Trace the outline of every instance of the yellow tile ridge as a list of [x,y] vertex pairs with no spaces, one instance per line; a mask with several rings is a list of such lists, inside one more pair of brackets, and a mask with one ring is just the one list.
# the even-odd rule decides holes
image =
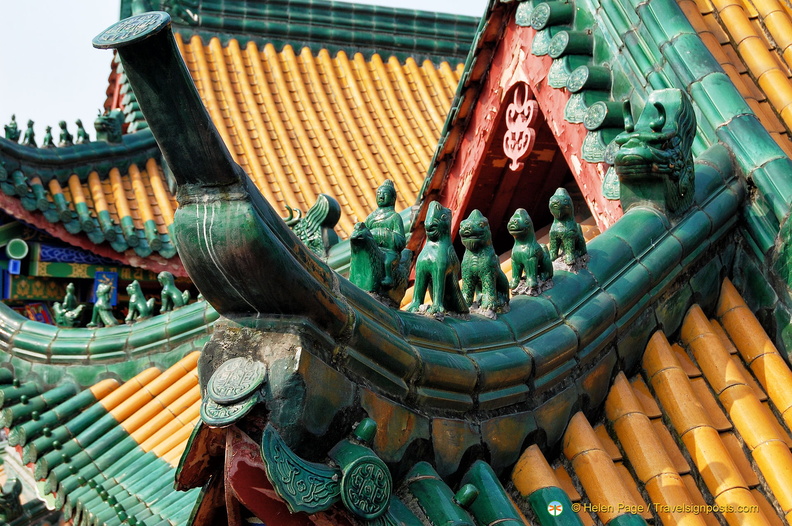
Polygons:
[[[53,196],[63,194],[63,190],[57,178],[54,178],[49,181],[48,187],[49,191]],[[37,184],[43,186],[40,177],[35,176],[31,178],[31,184]]]
[[187,425],[183,425],[159,444],[152,449],[151,451],[159,457],[161,457],[170,450],[182,444],[186,443],[193,430],[194,426],[197,421],[197,419]]
[[766,353],[778,354],[777,349],[767,336],[765,332],[736,289],[729,280],[725,279],[722,285],[721,292],[717,308],[717,316],[722,326],[735,345],[749,367],[754,359]]
[[432,96],[428,91],[424,82],[420,82],[416,81],[422,76],[420,68],[414,58],[408,57],[405,62],[405,67],[409,75],[414,79],[415,85],[420,96],[420,100],[423,101],[432,122],[436,123],[440,123],[444,122],[446,115],[442,115],[434,104],[431,104]]
[[758,504],[760,509],[772,526],[783,526],[784,524],[781,518],[778,516],[776,511],[768,501],[766,497],[756,489],[752,489],[751,493]]
[[96,400],[100,400],[104,398],[119,387],[120,383],[114,379],[105,379],[89,387],[89,391],[93,394]]
[[[337,154],[348,166],[349,173],[339,172],[341,177],[350,177],[357,182],[359,192],[349,192],[350,199],[359,194],[358,198],[370,203],[374,202],[376,186],[386,178],[379,170],[379,164],[373,156],[357,126],[348,126],[347,130],[343,129],[345,123],[354,122],[354,118],[346,105],[336,97],[334,91],[339,88],[333,81],[337,82],[337,78],[328,79],[327,83],[322,81],[318,67],[319,58],[313,56],[309,48],[303,48],[300,53],[301,63],[309,80],[306,87],[311,87],[316,98],[316,105],[325,110],[325,122],[330,128],[331,135],[338,143]],[[397,184],[397,206],[400,207],[409,202],[406,195],[398,195],[403,193]],[[369,203],[366,207],[366,215],[356,214],[358,220],[363,220],[367,216]],[[346,131],[351,135],[352,143],[346,139]],[[320,54],[327,55],[327,51],[323,50]],[[326,84],[326,89],[320,88]],[[335,99],[331,101],[329,95]],[[339,181],[340,185],[346,181]]]
[[713,318],[710,321],[712,331],[720,337],[722,345],[725,347],[730,354],[738,354],[738,352],[732,341],[729,338],[719,321]]
[[128,172],[135,197],[140,213],[142,221],[154,221],[154,216],[149,198],[148,193],[143,182],[141,172],[136,164],[131,164]]
[[[304,144],[298,144],[300,152],[296,150],[287,128],[299,126],[299,121],[284,121],[275,99],[276,94],[283,105],[291,101],[288,90],[284,92],[283,76],[278,77],[277,55],[265,52],[277,89],[274,94],[271,90],[265,74],[261,56],[255,43],[250,41],[245,48],[245,54],[253,72],[253,80],[264,104],[263,112],[257,109],[251,112],[263,148],[284,201],[284,205],[301,208],[306,210],[314,204],[309,198],[318,195],[317,188],[319,182],[308,177],[299,159],[306,158],[302,151]],[[242,87],[250,101],[258,103],[248,76]],[[262,114],[267,116],[275,131],[272,135],[267,131]],[[283,161],[278,161],[280,156],[276,153],[276,142],[283,150],[285,156]],[[323,177],[324,171],[313,174],[318,178]],[[330,186],[323,189],[330,193]]]
[[562,487],[560,482],[538,446],[534,444],[525,450],[520,457],[515,466],[512,473],[511,478],[518,492],[524,497],[528,497],[537,490],[549,487]]
[[[695,480],[692,475],[682,475],[682,479],[686,487],[696,506],[703,507],[707,505]],[[705,513],[701,515],[708,526],[721,526],[721,523],[714,513]]]
[[98,212],[108,211],[108,207],[103,188],[97,172],[93,170],[88,177],[88,185],[94,205],[95,210]]
[[[250,41],[245,48],[245,52],[253,73],[253,81],[260,96],[263,106],[263,110],[252,112],[252,117],[258,131],[259,139],[265,152],[265,156],[269,161],[281,188],[285,204],[295,207],[309,208],[312,204],[303,193],[314,188],[298,161],[301,157],[295,149],[292,141],[288,139],[289,133],[276,103],[262,65],[262,60],[255,42]],[[274,137],[280,137],[279,145],[283,150],[287,160],[285,167],[276,161],[278,158],[272,137],[267,130],[262,113],[266,115],[272,126]],[[252,86],[247,82],[242,86],[246,93],[249,89],[251,100],[257,100],[252,93]],[[291,170],[295,181],[291,185],[285,170]],[[297,123],[288,123],[292,125]]]
[[697,399],[709,417],[712,424],[719,432],[727,431],[732,429],[732,425],[717,401],[704,378],[693,378],[691,383]]
[[566,493],[573,502],[580,501],[582,497],[577,490],[571,477],[563,465],[559,464],[553,471],[560,484],[560,488]]
[[112,190],[113,201],[119,218],[131,217],[130,209],[120,172],[117,167],[112,167],[109,173],[109,179]]
[[[353,148],[363,158],[358,160],[357,155],[345,155],[352,171],[351,177],[377,182],[372,189],[371,184],[361,187],[364,199],[370,199],[375,195],[374,188],[384,180],[392,175],[388,170],[383,170],[381,164],[370,147],[360,127],[347,125],[357,121],[343,89],[340,84],[332,59],[326,49],[321,50],[315,58],[311,54],[308,49],[304,48],[301,53],[302,61],[309,75],[312,86],[323,86],[322,76],[326,79],[327,91],[317,89],[316,93],[319,98],[320,106],[327,108],[335,107],[337,110],[327,117],[335,136],[340,139],[348,133],[352,140],[350,144],[347,140],[343,140],[344,148]],[[409,202],[405,193],[406,189],[397,187],[397,206],[403,206]],[[357,220],[363,220],[366,216],[358,216]]]
[[731,431],[726,433],[721,433],[721,438],[735,464],[749,487],[753,488],[759,484],[758,478],[743,448],[736,435]]
[[653,517],[650,506],[645,501],[639,490],[635,481],[627,468],[623,463],[620,462],[615,464],[616,468],[625,487],[632,497],[633,502],[637,502],[638,506],[634,508],[626,508],[625,512],[639,515],[646,520],[651,520]]
[[660,409],[656,401],[649,391],[649,390],[646,384],[640,376],[637,376],[631,380],[631,385],[633,389],[633,394],[638,400],[644,413],[651,419],[658,418],[662,416]]
[[155,159],[151,158],[146,161],[146,171],[154,196],[155,201],[159,209],[166,227],[172,225],[175,210],[174,201],[164,182],[158,165]]
[[635,509],[642,504],[636,501],[628,488],[624,485],[619,472],[608,454],[602,447],[591,426],[583,413],[579,412],[572,417],[563,439],[563,450],[566,457],[571,460],[573,468],[585,491],[591,503],[601,507],[598,511],[598,516],[602,522],[606,523],[615,517],[629,512],[630,509]]
[[189,425],[189,423],[200,417],[199,412],[200,402],[190,407],[177,418],[170,421],[140,444],[140,448],[145,452],[151,451],[162,443],[179,430]]
[[[235,92],[235,86],[239,85],[240,72],[227,64],[224,48],[219,38],[213,37],[208,44],[209,55],[215,67],[215,72],[219,78],[219,87],[224,99],[229,119],[241,147],[241,159],[243,159],[249,175],[266,197],[275,199],[275,195],[270,190],[261,164],[258,159],[258,154],[249,133],[247,120],[243,117],[243,112],[246,116],[249,112],[240,107],[240,102]],[[232,75],[237,82],[232,83]]]
[[[380,96],[369,96],[369,104],[373,115],[377,116],[382,126],[381,131],[387,136],[396,156],[397,162],[406,166],[414,166],[418,169],[422,168],[418,155],[412,144],[403,142],[402,133],[394,124],[394,120],[399,123],[398,117],[394,114],[393,107],[397,101],[387,109]],[[362,90],[370,94],[376,94],[378,90],[366,60],[361,53],[356,53],[351,63],[357,73],[357,78]],[[412,179],[404,177],[400,169],[396,174],[399,180],[412,193],[417,193],[419,188]],[[405,130],[412,128],[406,118],[403,123]],[[381,84],[387,82],[387,74],[383,78],[379,78]],[[406,138],[411,139],[409,135],[405,134]],[[389,118],[392,113],[394,118]],[[413,138],[418,139],[413,134]]]
[[107,411],[111,411],[141,389],[150,382],[160,375],[160,371],[156,368],[152,367],[145,370],[121,385],[110,393],[101,399],[100,402]]
[[739,355],[731,355],[732,361],[737,369],[741,372],[747,383],[753,390],[759,400],[763,402],[768,399],[767,395],[754,377],[745,367]]
[[672,462],[676,471],[683,475],[689,473],[691,469],[689,463],[682,453],[679,446],[661,419],[657,419],[652,421],[653,426],[655,433],[659,439]]
[[161,412],[167,412],[167,406],[174,401],[186,393],[197,385],[197,371],[193,370],[164,389],[161,393],[156,396],[143,408],[123,421],[121,425],[130,435],[148,422],[152,421]]
[[702,373],[696,366],[683,348],[676,343],[671,346],[681,366],[686,373],[691,378],[700,377]]
[[717,310],[721,323],[750,369],[756,376],[760,384],[784,419],[788,427],[792,424],[792,372],[785,361],[730,281],[725,280],[723,284]]
[[729,525],[738,526],[769,526],[770,523],[763,513],[753,495],[748,489],[742,488],[734,488],[715,497],[715,503],[720,509],[733,510],[741,510],[722,513]]
[[664,525],[703,526],[707,524],[704,514],[691,512],[696,504],[691,496],[685,483],[680,475],[675,473],[662,473],[647,482],[645,488],[653,503],[652,508]]
[[[437,134],[423,117],[426,113],[418,111],[418,106],[412,92],[406,92],[401,88],[396,68],[403,71],[396,57],[391,55],[386,66],[379,54],[375,54],[372,58],[372,64],[382,79],[383,85],[388,95],[388,100],[395,101],[401,100],[402,104],[395,102],[393,105],[398,119],[409,132],[410,143],[414,146],[423,166],[427,166],[437,142]],[[424,68],[431,77],[430,81],[436,91],[443,91],[444,84],[435,68]],[[420,138],[416,133],[410,121],[414,122],[420,132]],[[444,91],[445,100],[452,100]],[[405,113],[403,105],[411,111]]]
[[713,427],[705,426],[693,429],[682,437],[682,441],[687,449],[706,486],[714,497],[718,496],[727,491],[737,488],[747,489],[748,485],[740,473],[718,433]]
[[[622,371],[616,377],[605,403],[606,416],[612,423],[620,444],[624,450],[639,480],[644,483],[663,473],[678,474],[671,459],[666,452],[649,419],[640,409],[639,403]],[[656,501],[653,495],[652,500]]]
[[450,101],[454,98],[459,81],[459,77],[455,71],[448,62],[442,62],[439,67],[439,74],[444,80],[443,84],[446,90],[446,95],[449,101]]
[[171,404],[161,410],[152,418],[141,425],[133,432],[129,435],[140,445],[166,425],[177,418],[177,416],[183,413],[193,406],[200,403],[200,388],[196,385],[185,393]]
[[[355,156],[350,154],[348,146],[342,150],[348,154],[343,155],[339,139],[344,137],[343,133],[335,138],[340,146],[336,147],[330,142],[330,136],[333,132],[332,125],[316,109],[308,92],[307,82],[302,79],[296,83],[298,101],[294,104],[301,104],[310,122],[317,127],[316,135],[326,160],[331,164],[334,183],[329,179],[321,183],[325,188],[338,187],[341,200],[346,199],[350,212],[349,216],[350,226],[355,217],[365,219],[375,201],[371,200],[375,194],[375,189],[379,182],[369,181],[365,179],[359,180],[351,170],[360,170],[359,164],[354,160]],[[304,64],[308,57],[312,63],[314,58],[309,53],[300,55],[299,62],[292,49],[287,46],[282,53],[284,57],[295,71],[300,71],[300,64]],[[396,170],[394,180],[397,190],[405,191],[402,181],[403,175],[401,170]],[[373,93],[371,99],[380,100]],[[326,131],[325,126],[330,127],[330,132]]]
[[[387,144],[382,136],[379,124],[374,120],[375,115],[366,102],[363,91],[360,86],[355,80],[355,71],[345,52],[339,51],[335,59],[335,63],[338,69],[338,74],[346,79],[349,93],[356,109],[364,126],[362,128],[374,145],[374,150],[382,159],[382,168],[389,178],[394,178],[399,163],[392,151],[392,147]],[[409,188],[397,188],[401,194],[407,192]]]
[[650,383],[657,397],[680,437],[692,429],[702,426],[712,427],[711,420],[696,397],[689,378],[680,365],[664,334],[658,331],[652,336],[644,354],[643,363],[646,372],[650,379]]
[[[232,156],[238,161],[238,156],[225,121],[217,96],[205,52],[204,46],[199,36],[195,35],[190,38],[189,45],[184,46],[185,52],[185,58],[188,64],[194,63],[196,67],[190,68],[194,79],[201,92],[201,97],[219,133]],[[175,33],[177,43],[181,41],[181,34]]]
[[82,184],[79,178],[76,174],[72,174],[68,180],[68,185],[70,192],[72,201],[75,208],[78,203],[86,203],[86,199],[83,190]]
[[614,462],[621,461],[622,459],[622,454],[618,447],[608,433],[605,425],[599,424],[594,428],[597,436],[606,451]]

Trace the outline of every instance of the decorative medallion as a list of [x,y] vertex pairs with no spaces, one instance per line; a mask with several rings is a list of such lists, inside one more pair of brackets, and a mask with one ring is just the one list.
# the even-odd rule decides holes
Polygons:
[[507,131],[503,140],[503,147],[505,155],[511,160],[509,167],[513,172],[523,168],[522,161],[532,150],[536,137],[536,132],[532,127],[536,121],[538,113],[538,105],[535,100],[531,100],[529,88],[522,83],[514,91],[514,98],[507,108],[506,113],[506,121]]
[[515,16],[515,23],[519,26],[523,27],[527,27],[531,25],[532,14],[533,10],[533,6],[531,2],[523,2],[518,5]]
[[577,124],[582,122],[582,120],[588,108],[586,105],[583,93],[575,93],[570,96],[565,107],[564,117],[568,122]]
[[569,44],[570,36],[568,31],[561,31],[554,36],[551,40],[548,47],[548,55],[555,59],[560,58]]
[[551,13],[551,7],[547,2],[543,2],[533,7],[530,23],[535,29],[540,30],[544,29],[547,25],[550,19]]
[[[548,29],[544,29],[537,32],[533,39],[531,53],[536,56],[540,56],[547,55],[548,48],[552,37]],[[536,10],[534,8],[534,13]]]
[[338,469],[333,469],[325,465],[306,461],[297,456],[286,444],[272,425],[268,424],[262,436],[261,451],[268,477],[279,496],[285,501],[291,512],[303,511],[310,514],[325,510],[338,501],[340,491],[339,479],[341,474]]
[[606,199],[613,200],[620,200],[620,183],[615,170],[611,165],[608,169],[605,175],[602,186],[602,194]]
[[219,404],[234,404],[246,398],[259,388],[265,379],[266,367],[264,363],[243,357],[238,357],[224,362],[212,375],[207,386],[207,395],[215,402]]
[[548,85],[554,88],[562,89],[566,87],[570,72],[567,66],[568,61],[563,58],[558,59],[554,59],[548,71]]
[[129,44],[147,38],[169,24],[171,20],[170,16],[166,13],[161,11],[154,11],[127,18],[111,26],[92,40],[94,47],[102,49]]
[[214,427],[225,427],[234,423],[246,415],[256,404],[259,400],[259,396],[252,396],[240,403],[229,405],[221,405],[208,398],[203,401],[200,408],[200,415],[203,421],[208,425]]
[[590,68],[582,66],[575,69],[568,77],[566,88],[572,93],[576,93],[582,90],[588,80],[590,73]]
[[387,511],[392,488],[392,482],[390,472],[382,460],[375,456],[366,456],[355,460],[348,465],[344,467],[344,474],[341,483],[341,499],[345,506],[355,514],[365,519],[374,519],[379,517]]

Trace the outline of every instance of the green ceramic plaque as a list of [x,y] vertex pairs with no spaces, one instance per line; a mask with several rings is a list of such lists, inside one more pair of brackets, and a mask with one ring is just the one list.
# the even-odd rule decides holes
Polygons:
[[202,419],[207,425],[215,427],[225,427],[234,423],[246,415],[256,404],[259,400],[259,396],[251,396],[251,397],[239,403],[230,405],[221,405],[210,399],[205,399],[200,408],[200,415]]
[[124,19],[111,26],[99,35],[93,39],[93,46],[100,49],[115,48],[143,40],[157,33],[163,28],[169,24],[171,19],[168,13],[160,11],[153,11]]
[[215,402],[219,404],[234,404],[247,398],[261,386],[265,379],[266,367],[264,363],[239,356],[225,362],[212,374],[207,386],[207,395]]
[[389,470],[382,460],[375,456],[367,456],[355,460],[343,469],[344,473],[341,482],[341,499],[345,506],[355,514],[365,519],[374,519],[384,514],[387,510],[392,488],[392,482]]

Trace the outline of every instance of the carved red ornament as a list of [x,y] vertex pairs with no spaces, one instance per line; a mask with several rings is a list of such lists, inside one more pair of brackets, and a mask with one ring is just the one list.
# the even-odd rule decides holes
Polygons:
[[536,101],[530,98],[530,89],[525,85],[519,85],[514,91],[513,100],[506,109],[506,123],[507,129],[503,141],[503,149],[505,154],[511,161],[509,167],[513,172],[522,169],[523,165],[521,161],[531,152],[536,138],[536,133],[533,127],[537,119],[539,109]]

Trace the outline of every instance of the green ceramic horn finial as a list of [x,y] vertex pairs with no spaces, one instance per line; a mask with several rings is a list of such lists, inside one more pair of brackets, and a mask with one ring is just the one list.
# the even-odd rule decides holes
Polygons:
[[[340,218],[341,212],[340,204],[331,196],[327,194],[320,194],[315,203],[303,216],[302,211],[288,206],[289,216],[283,219],[301,241],[316,254],[322,257],[326,257],[331,247],[339,242],[339,238],[334,229]],[[295,219],[294,215],[295,211],[299,214]]]
[[561,263],[566,266],[566,270],[575,271],[585,267],[588,260],[586,244],[580,225],[576,222],[573,201],[566,189],[560,187],[551,198],[549,205],[550,211],[554,218],[550,232],[550,238],[549,255],[553,261],[563,256]]
[[462,275],[463,285],[462,292],[467,303],[473,312],[477,312],[494,319],[497,313],[509,312],[509,287],[508,280],[500,267],[500,263],[492,244],[492,236],[488,221],[477,208],[471,212],[468,218],[461,222],[459,232],[462,242],[466,249],[462,262]]
[[525,209],[520,208],[516,210],[507,224],[508,231],[514,238],[514,245],[512,251],[512,278],[509,285],[514,294],[527,294],[535,296],[553,286],[553,268],[548,249],[537,241],[532,220]]

